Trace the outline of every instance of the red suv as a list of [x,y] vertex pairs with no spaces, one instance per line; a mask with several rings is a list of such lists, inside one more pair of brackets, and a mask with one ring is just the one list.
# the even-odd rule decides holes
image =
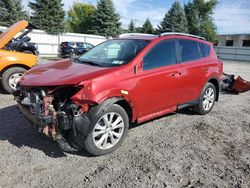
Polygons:
[[60,147],[66,151],[75,151],[84,148],[93,155],[103,155],[114,151],[123,141],[128,131],[130,122],[140,123],[183,108],[191,107],[199,114],[206,114],[210,112],[219,97],[219,84],[222,74],[222,63],[217,57],[212,44],[197,36],[179,33],[164,33],[159,36],[138,34],[123,35],[117,39],[109,40],[97,46],[78,58],[73,62],[67,59],[34,67],[22,77],[14,94],[21,112],[34,124],[38,131],[45,134],[58,142]]

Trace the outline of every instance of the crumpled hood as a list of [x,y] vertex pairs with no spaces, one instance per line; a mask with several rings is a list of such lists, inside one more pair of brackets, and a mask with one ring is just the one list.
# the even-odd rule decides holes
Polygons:
[[19,83],[24,86],[52,86],[73,85],[77,84],[80,82],[87,79],[103,74],[110,71],[113,68],[107,68],[83,64],[71,62],[68,58],[67,60],[63,60],[59,61],[36,66],[31,69],[27,72],[25,74],[21,79]]

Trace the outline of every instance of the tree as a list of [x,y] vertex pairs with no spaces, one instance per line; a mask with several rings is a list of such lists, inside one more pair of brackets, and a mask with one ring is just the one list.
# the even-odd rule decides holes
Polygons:
[[147,18],[144,24],[143,23],[142,31],[143,33],[152,34],[154,33],[154,29],[152,25],[152,24],[148,18]]
[[136,27],[135,30],[136,33],[143,33],[143,28],[141,27]]
[[1,0],[0,3],[0,25],[3,26],[9,26],[16,22],[21,20],[23,19],[27,19],[27,14],[24,10],[23,12],[23,8],[21,4],[21,0]]
[[212,15],[214,9],[218,2],[217,0],[208,0],[210,1],[204,0],[192,0],[194,1],[190,1],[186,6],[185,4],[185,10],[188,22],[188,28],[190,33],[192,34],[199,35],[204,37],[208,40],[212,42],[216,42],[216,27],[213,21]]
[[177,2],[174,2],[170,10],[166,13],[164,18],[160,25],[160,28],[159,28],[161,32],[171,31],[172,32],[182,32],[187,33],[188,31],[187,21],[186,16],[184,10],[181,5],[179,1],[175,1]]
[[133,20],[131,20],[129,25],[128,28],[129,33],[133,33],[136,32],[136,28]]
[[121,32],[121,28],[120,17],[116,12],[114,5],[112,1],[113,0],[99,0],[97,3],[97,10],[92,20],[93,28],[91,32],[94,34],[102,35],[106,37],[110,36],[115,37],[113,36],[118,36]]
[[68,23],[69,29],[70,32],[81,33],[89,34],[92,27],[92,23],[91,21],[93,17],[96,12],[96,8],[93,5],[89,4],[75,2],[72,7],[68,12],[68,16],[67,23]]
[[64,20],[65,13],[63,9],[63,5],[61,1],[62,0],[36,0],[33,2],[29,2],[29,7],[32,9],[31,22],[39,28],[39,29],[44,30],[48,33],[53,34],[57,34],[63,32],[65,23]]

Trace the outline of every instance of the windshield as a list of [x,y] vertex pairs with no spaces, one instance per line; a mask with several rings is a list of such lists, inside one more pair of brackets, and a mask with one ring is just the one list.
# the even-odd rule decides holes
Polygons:
[[116,39],[114,40],[110,40],[103,43],[95,47],[88,52],[81,56],[78,60],[83,63],[86,62],[91,62],[100,66],[107,67],[117,66],[129,63],[150,41],[146,40],[136,39],[126,39],[118,40],[120,39]]

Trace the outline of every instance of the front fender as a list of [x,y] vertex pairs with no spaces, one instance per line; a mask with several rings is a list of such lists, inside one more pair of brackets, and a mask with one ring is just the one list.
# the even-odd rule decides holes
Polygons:
[[35,65],[37,64],[38,58],[38,57],[32,54],[30,54],[18,52],[4,50],[0,50],[0,71],[4,70],[5,68],[6,67],[11,66],[17,64],[18,64],[29,67],[30,68]]

